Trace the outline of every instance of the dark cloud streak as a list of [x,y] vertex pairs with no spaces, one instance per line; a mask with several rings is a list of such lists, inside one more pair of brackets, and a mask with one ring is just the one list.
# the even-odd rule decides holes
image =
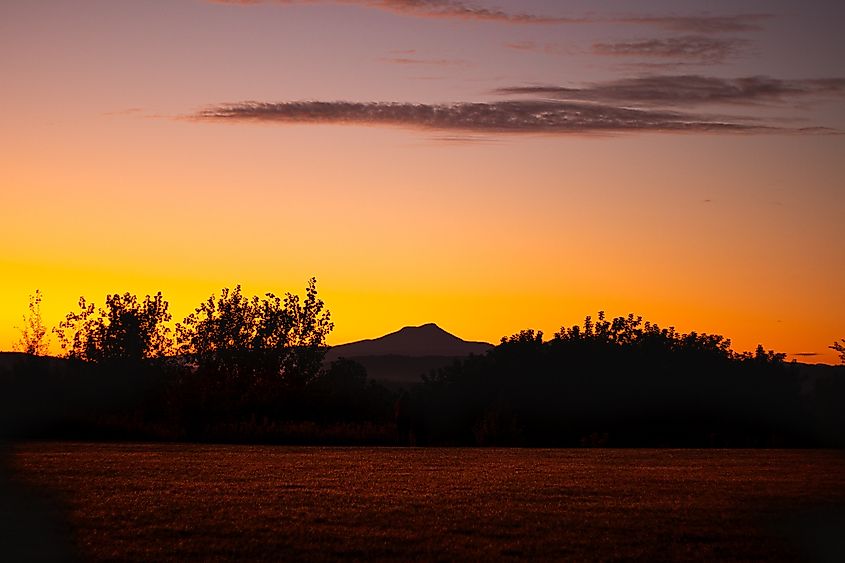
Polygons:
[[666,16],[637,16],[625,17],[614,20],[623,23],[650,25],[675,32],[707,34],[714,33],[727,33],[754,31],[760,30],[762,22],[774,16],[770,14],[755,13],[753,14],[740,14],[720,16],[707,15],[687,16],[670,15]]
[[521,24],[591,23],[590,18],[579,18],[555,17],[521,13],[509,13],[496,9],[480,7],[456,0],[208,0],[215,3],[247,6],[260,4],[301,5],[322,3],[355,5],[387,11],[403,15],[428,18],[439,18],[477,20]]
[[728,121],[705,116],[667,111],[630,109],[589,103],[574,103],[551,101],[523,101],[512,100],[489,103],[420,104],[387,102],[332,102],[310,101],[273,103],[245,102],[211,106],[187,118],[194,120],[302,124],[344,124],[399,127],[446,132],[457,132],[481,134],[559,134],[640,132],[719,132],[756,133],[780,131],[780,128],[744,122],[739,118]]
[[555,86],[524,86],[500,88],[494,92],[501,95],[520,95],[572,101],[587,101],[620,104],[678,106],[694,106],[706,104],[744,104],[783,103],[802,98],[816,98],[828,96],[842,96],[845,92],[845,78],[831,78],[796,80],[787,80],[758,76],[730,79],[692,75],[659,75],[596,83],[579,88]]
[[598,55],[624,57],[638,57],[672,59],[678,59],[706,64],[715,64],[722,63],[738,54],[749,41],[735,38],[719,38],[694,35],[687,36],[606,43],[594,43],[593,52]]
[[520,41],[516,42],[510,42],[503,44],[506,48],[517,51],[543,53],[550,55],[557,55],[564,54],[568,51],[563,46],[557,43],[539,43],[532,41]]
[[760,29],[760,23],[773,16],[766,14],[703,15],[633,16],[580,16],[564,17],[522,13],[509,13],[498,9],[480,7],[468,2],[457,0],[206,0],[213,3],[246,6],[265,4],[290,5],[329,4],[342,4],[359,6],[387,11],[397,14],[415,17],[474,20],[516,24],[590,24],[607,23],[645,25],[673,31],[706,34],[715,33],[752,31]]

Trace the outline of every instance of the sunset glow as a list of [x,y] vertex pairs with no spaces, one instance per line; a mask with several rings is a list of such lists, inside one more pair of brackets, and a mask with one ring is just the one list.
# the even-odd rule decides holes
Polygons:
[[845,336],[845,73],[842,68],[844,7],[831,2],[713,1],[690,6],[669,2],[506,0],[467,2],[356,1],[57,0],[44,2],[4,2],[0,8],[0,68],[3,78],[0,137],[0,241],[0,350],[11,350],[31,293],[41,288],[45,322],[54,326],[82,295],[99,303],[108,292],[163,293],[178,320],[211,294],[240,283],[249,294],[301,292],[312,275],[336,325],[330,344],[377,336],[406,326],[433,322],[466,340],[496,341],[527,327],[549,335],[603,309],[611,316],[635,313],[659,324],[726,335],[737,350],[752,350],[758,343],[801,361],[837,363],[829,344]]

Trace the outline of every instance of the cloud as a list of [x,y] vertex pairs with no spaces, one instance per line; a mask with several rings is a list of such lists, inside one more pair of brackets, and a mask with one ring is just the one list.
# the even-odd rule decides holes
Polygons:
[[572,101],[588,101],[619,104],[676,106],[694,106],[706,104],[747,104],[782,103],[801,98],[832,96],[842,96],[845,92],[845,78],[834,78],[786,80],[762,76],[729,79],[696,75],[658,75],[595,83],[579,88],[555,86],[524,86],[500,88],[494,92],[501,95],[523,95]]
[[421,104],[389,102],[306,101],[271,103],[251,101],[210,106],[186,118],[193,120],[295,124],[342,124],[399,127],[444,132],[457,132],[475,134],[561,134],[643,132],[718,132],[759,133],[787,130],[736,119],[731,121],[705,116],[661,110],[632,109],[600,104],[536,100],[511,100],[488,103]]
[[566,50],[563,46],[557,43],[539,43],[532,41],[517,41],[503,44],[506,48],[518,51],[527,52],[540,52],[552,55],[565,54]]
[[459,145],[464,145],[486,143],[486,144],[499,142],[498,139],[482,135],[477,135],[458,134],[454,135],[444,135],[430,138],[431,140],[440,143],[445,143]]
[[326,3],[355,5],[387,11],[403,15],[418,17],[476,20],[523,24],[589,23],[590,18],[580,18],[554,17],[523,13],[509,13],[498,9],[481,7],[456,0],[209,0],[214,3],[240,5],[276,4],[284,5]]
[[801,98],[841,97],[845,92],[845,78],[830,78],[786,80],[761,76],[730,79],[693,75],[657,75],[588,84],[582,87],[546,86],[519,86],[495,89],[495,94],[523,97],[490,102],[463,102],[435,104],[382,101],[370,102],[338,101],[294,101],[270,102],[248,101],[213,105],[179,119],[210,122],[243,122],[289,124],[338,124],[400,127],[442,133],[441,138],[462,138],[467,135],[626,133],[643,132],[842,134],[840,130],[823,127],[792,127],[784,117],[759,117],[693,112],[692,107],[709,104],[739,104],[786,103]]
[[822,355],[816,352],[797,352],[799,353],[794,353],[790,354],[791,356],[804,357],[813,357]]
[[737,32],[756,31],[761,29],[761,23],[773,17],[773,14],[753,13],[751,14],[740,14],[716,16],[712,15],[680,16],[676,15],[662,16],[633,16],[620,18],[615,21],[622,23],[649,25],[672,31],[704,34],[730,32]]
[[458,0],[206,0],[213,3],[246,6],[265,4],[290,5],[323,4],[339,4],[354,5],[387,11],[397,14],[414,17],[475,20],[517,24],[580,24],[613,23],[646,25],[674,31],[705,34],[710,33],[749,31],[758,30],[762,21],[773,16],[766,14],[742,14],[715,16],[710,14],[682,16],[673,15],[663,16],[623,16],[619,17],[581,16],[564,17],[522,13],[510,13],[498,9],[481,7],[469,2]]
[[505,46],[510,49],[518,50],[523,51],[536,51],[540,49],[537,43],[533,41],[517,41],[515,42],[511,42],[505,43]]
[[414,66],[466,66],[468,62],[461,59],[424,59],[408,57],[388,57],[379,59],[380,61],[392,64]]
[[748,44],[747,40],[732,38],[719,38],[696,35],[687,36],[606,43],[594,43],[593,48],[593,53],[606,56],[678,59],[705,64],[717,64],[737,55],[744,46]]

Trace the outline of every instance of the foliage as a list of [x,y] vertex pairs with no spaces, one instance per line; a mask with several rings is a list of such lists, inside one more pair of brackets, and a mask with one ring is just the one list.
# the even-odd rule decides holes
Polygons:
[[693,332],[681,334],[672,327],[664,328],[633,315],[608,319],[601,311],[596,318],[588,316],[582,326],[564,327],[546,342],[541,332],[526,330],[502,339],[501,344],[483,356],[470,357],[429,375],[414,397],[416,417],[412,424],[417,443],[528,445],[532,446],[608,444],[621,446],[694,445],[742,445],[773,444],[794,432],[803,431],[796,421],[801,413],[799,384],[780,354],[758,347],[754,353],[733,352],[729,340],[720,335]]
[[830,348],[839,353],[840,357],[840,363],[845,364],[845,339],[835,342],[828,348]]
[[163,357],[170,352],[172,345],[170,330],[166,325],[171,319],[167,303],[159,292],[152,297],[148,295],[141,302],[135,295],[128,293],[107,295],[104,308],[98,308],[92,303],[88,303],[84,297],[80,297],[78,311],[68,313],[55,330],[62,348],[69,358],[96,363],[115,361],[140,362],[144,360]]
[[647,321],[643,322],[642,317],[631,314],[626,317],[617,317],[610,321],[606,320],[604,311],[600,311],[596,323],[591,316],[586,316],[583,330],[577,325],[570,328],[562,327],[560,331],[554,335],[554,341],[559,344],[583,342],[595,345],[618,346],[624,348],[637,348],[645,350],[696,351],[717,357],[730,358],[735,354],[730,349],[731,341],[719,335],[700,334],[694,331],[687,334],[677,333],[674,327],[660,328],[657,324]]
[[42,356],[47,354],[49,349],[49,338],[47,330],[43,323],[40,307],[43,296],[40,289],[36,289],[35,294],[29,296],[28,314],[24,315],[22,318],[24,324],[20,329],[21,337],[19,341],[13,345],[13,350],[37,356]]
[[[393,391],[368,379],[364,366],[344,358],[323,366],[327,336],[333,325],[311,278],[303,298],[287,293],[284,297],[244,295],[239,285],[205,301],[176,328],[175,345],[165,325],[171,319],[161,294],[141,301],[129,294],[108,296],[103,309],[80,299],[80,309],[69,314],[56,331],[68,357],[87,361],[68,363],[75,378],[56,378],[49,391],[62,399],[59,430],[63,436],[150,439],[306,442],[364,441],[386,443],[393,439],[409,444],[532,446],[622,446],[741,447],[843,444],[841,404],[845,391],[841,367],[807,375],[804,366],[784,363],[784,355],[759,347],[753,352],[734,352],[724,336],[664,328],[633,315],[608,319],[602,311],[579,326],[563,327],[548,341],[540,331],[526,330],[505,338],[486,354],[461,359],[428,375],[418,386]],[[45,368],[40,378],[20,377],[19,382],[48,381],[55,377]],[[104,406],[82,408],[83,415],[71,415],[71,404]],[[34,374],[39,358],[27,358]],[[167,362],[147,361],[169,353]],[[841,353],[845,342],[831,347]]]
[[283,299],[269,292],[263,298],[244,296],[239,285],[233,290],[225,287],[217,299],[212,295],[181,323],[177,324],[178,351],[188,357],[202,375],[244,386],[272,384],[280,380],[293,387],[301,387],[317,375],[327,348],[324,341],[333,327],[328,310],[324,311],[324,302],[317,297],[316,280],[312,277],[307,284],[305,300],[288,292]]

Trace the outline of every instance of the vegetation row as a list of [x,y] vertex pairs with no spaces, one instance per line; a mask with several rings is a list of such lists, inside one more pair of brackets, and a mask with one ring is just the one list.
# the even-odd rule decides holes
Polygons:
[[[332,322],[312,277],[302,298],[295,294],[246,296],[238,285],[209,298],[175,326],[162,293],[140,299],[129,293],[108,295],[100,308],[84,299],[53,329],[63,352],[63,359],[45,358],[49,335],[40,318],[40,291],[31,298],[19,345],[23,353],[1,373],[6,400],[1,409],[8,433],[14,437],[46,438],[252,442],[550,446],[845,446],[845,368],[820,369],[811,372],[760,345],[754,353],[736,352],[723,336],[664,328],[633,315],[608,319],[601,313],[579,325],[563,328],[546,341],[541,332],[526,330],[505,339],[485,355],[467,357],[422,376],[418,384],[391,388],[367,379],[365,367],[348,359],[324,362]],[[845,361],[845,341],[832,345]]]

